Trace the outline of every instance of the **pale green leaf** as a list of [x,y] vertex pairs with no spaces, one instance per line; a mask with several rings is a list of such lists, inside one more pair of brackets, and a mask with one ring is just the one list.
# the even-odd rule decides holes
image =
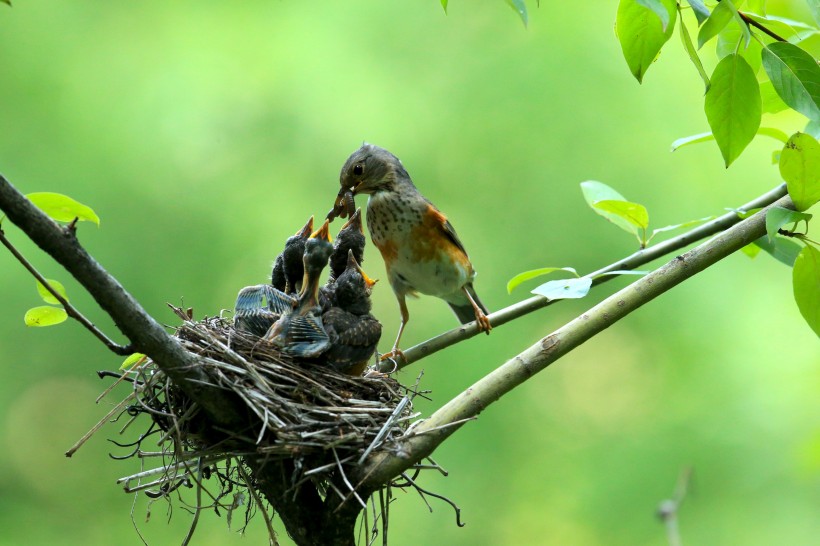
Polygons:
[[518,274],[508,281],[507,288],[508,293],[511,293],[513,289],[514,289],[522,283],[531,279],[550,274],[554,272],[561,271],[572,273],[575,277],[579,277],[575,269],[570,267],[547,267],[523,272]]
[[705,22],[708,18],[710,14],[709,10],[705,5],[702,0],[686,0],[692,8],[696,18],[699,26]]
[[28,310],[24,317],[25,325],[32,327],[44,327],[58,324],[65,321],[68,316],[66,312],[63,308],[48,306],[40,306]]
[[787,186],[789,194],[798,210],[806,210],[820,199],[820,143],[809,134],[797,132],[790,138],[781,152],[780,163],[780,173]]
[[508,5],[518,14],[522,21],[525,27],[528,25],[528,17],[526,5],[524,0],[505,0]]
[[817,24],[820,25],[820,0],[807,0],[807,3],[814,19]]
[[440,0],[442,6],[445,12],[445,14],[447,13],[448,1],[449,0]]
[[25,195],[29,200],[55,221],[64,222],[71,222],[76,218],[82,221],[91,221],[99,226],[100,222],[99,218],[93,210],[69,197],[61,194],[49,192],[36,192]]
[[[44,285],[37,281],[36,284],[37,290],[42,299],[47,303],[59,305],[61,303],[52,293],[48,291]],[[68,301],[67,293],[63,285],[56,280],[46,279],[48,283],[64,300]]]
[[551,301],[565,299],[576,299],[584,297],[589,291],[592,283],[592,279],[588,277],[574,278],[550,281],[541,285],[530,292],[544,297]]
[[801,246],[795,242],[785,237],[777,237],[770,241],[768,237],[765,235],[753,242],[755,244],[781,262],[790,267],[792,267],[801,250]]
[[800,48],[790,43],[775,42],[762,49],[762,60],[764,68],[778,94],[788,106],[811,119],[820,120],[820,68],[812,56]]
[[795,301],[803,317],[816,334],[820,337],[820,251],[808,244],[802,250],[794,262],[793,277],[793,286]]
[[766,231],[771,242],[777,234],[779,229],[786,225],[793,224],[803,221],[807,222],[811,219],[812,215],[810,214],[799,212],[781,207],[773,207],[767,211],[765,219]]
[[799,21],[783,17],[771,15],[766,16],[746,10],[745,9],[744,14],[753,20],[760,23],[767,28],[785,38],[791,43],[796,44],[820,32],[816,27]]
[[139,353],[133,353],[124,360],[119,369],[127,371],[143,362],[147,358],[145,354]]
[[659,0],[666,9],[670,19],[665,29],[658,16],[635,0],[620,0],[616,16],[616,31],[624,57],[632,74],[641,83],[645,74],[658,55],[662,46],[670,37],[673,30],[677,13],[675,0]]
[[712,220],[716,218],[716,216],[703,217],[705,218],[696,219],[677,224],[665,226],[657,229],[653,229],[648,241],[650,241],[658,234],[679,229],[683,229],[704,223],[705,222]]
[[714,140],[714,136],[710,131],[705,133],[700,133],[698,134],[680,138],[674,141],[671,145],[671,151],[673,152],[683,147],[690,145],[709,141]]
[[[759,70],[761,65],[761,52],[762,46],[759,42],[745,43],[749,31],[746,25],[733,24],[727,26],[719,33],[716,48],[716,52],[719,59],[734,53],[738,53],[745,59],[756,75]],[[744,42],[743,47],[740,47],[741,42]]]
[[820,121],[816,120],[810,120],[805,127],[804,132],[812,136],[816,139],[820,140]]
[[711,80],[712,85],[706,94],[704,109],[709,123],[727,167],[736,159],[749,143],[757,132],[761,118],[761,100],[758,84],[754,73],[742,56],[734,54],[724,57],[714,70]]
[[679,25],[681,38],[684,48],[703,81],[705,86],[705,91],[708,91],[710,84],[710,80],[708,75],[704,68],[702,63],[698,55],[682,17]]
[[[592,205],[597,209],[614,214],[628,221],[631,225],[645,230],[648,226],[649,220],[647,209],[642,205],[631,202],[619,200],[604,200],[597,201]],[[633,229],[628,231],[634,232]]]
[[789,137],[786,133],[779,129],[768,127],[759,127],[755,134],[768,136],[777,140],[783,143],[788,142]]
[[586,181],[581,184],[582,191],[587,204],[597,213],[627,232],[637,233],[629,222],[618,215],[607,212],[595,206],[596,202],[608,200],[627,201],[622,195],[612,188],[600,182],[594,181]]

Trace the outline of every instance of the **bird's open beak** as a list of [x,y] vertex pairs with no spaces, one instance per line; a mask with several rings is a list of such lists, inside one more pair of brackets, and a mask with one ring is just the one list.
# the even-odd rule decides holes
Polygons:
[[330,220],[326,219],[321,227],[315,232],[311,234],[311,238],[318,238],[324,241],[331,242],[331,239],[329,231],[329,226]]
[[303,228],[302,228],[294,235],[304,238],[308,238],[313,231],[314,216],[311,216]]
[[363,233],[363,228],[361,220],[361,209],[357,208],[347,221],[342,227],[340,231],[346,228],[351,225],[357,228],[360,233]]
[[355,258],[352,248],[348,252],[348,262],[347,267],[355,267],[359,272],[362,276],[369,292],[379,279],[374,280],[367,276]]

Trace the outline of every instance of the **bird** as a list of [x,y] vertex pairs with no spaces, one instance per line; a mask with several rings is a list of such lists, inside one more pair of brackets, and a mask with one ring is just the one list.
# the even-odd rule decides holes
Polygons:
[[349,249],[346,267],[336,280],[330,308],[323,312],[322,317],[323,323],[331,344],[323,356],[333,369],[349,375],[358,376],[362,374],[369,360],[373,355],[381,336],[382,325],[371,313],[370,293],[375,282],[364,273],[355,257],[353,249]]
[[246,332],[259,337],[263,336],[273,324],[284,314],[291,312],[298,303],[295,297],[288,295],[269,284],[261,284],[242,288],[237,295],[234,314],[234,326],[236,330]]
[[326,220],[320,229],[314,233],[306,240],[303,256],[304,273],[296,307],[289,313],[282,315],[263,336],[263,340],[277,347],[285,353],[305,358],[317,358],[329,347],[330,340],[322,322],[321,311],[318,301],[319,282],[321,274],[333,249],[329,234],[329,221]]
[[363,263],[363,257],[366,240],[364,235],[361,217],[361,209],[357,209],[341,228],[337,235],[334,245],[333,252],[330,257],[330,278],[335,280],[339,278],[348,266],[349,260],[347,251],[352,250],[357,263],[360,265]]
[[399,304],[401,321],[393,349],[382,358],[398,357],[402,355],[399,344],[409,318],[405,296],[420,293],[439,297],[449,304],[462,324],[475,320],[479,329],[489,334],[491,325],[487,317],[488,311],[476,294],[472,283],[476,274],[464,247],[446,216],[419,192],[398,157],[381,147],[365,143],[346,160],[340,172],[340,190],[330,214],[335,216],[344,206],[348,192],[368,195],[366,224],[372,240],[384,259],[389,282]]
[[304,272],[303,263],[303,255],[306,243],[313,230],[314,217],[312,215],[304,226],[286,241],[283,251],[277,257],[274,263],[271,276],[271,285],[275,288],[288,294],[293,294],[300,290]]

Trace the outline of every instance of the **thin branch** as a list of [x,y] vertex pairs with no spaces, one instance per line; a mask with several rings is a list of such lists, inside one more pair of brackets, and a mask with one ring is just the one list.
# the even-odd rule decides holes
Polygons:
[[[665,265],[609,297],[499,367],[443,406],[415,429],[416,433],[399,442],[392,452],[402,456],[382,452],[372,455],[352,476],[361,486],[372,487],[386,482],[429,455],[461,426],[443,427],[447,424],[474,417],[502,396],[580,345],[635,310],[689,278],[764,235],[767,208],[742,221],[718,236],[675,258]],[[771,205],[792,209],[794,205],[789,197],[784,197]]]
[[122,346],[110,339],[89,320],[72,305],[58,292],[54,289],[48,281],[12,244],[6,237],[4,232],[0,226],[0,241],[12,254],[46,289],[50,293],[55,297],[65,309],[67,314],[79,322],[104,344],[109,349],[116,354],[122,356],[126,356],[133,353],[133,347],[129,345]]
[[746,14],[742,12],[738,11],[738,13],[747,26],[751,26],[756,28],[760,30],[772,38],[778,41],[783,42],[788,42],[788,40],[780,36]]
[[[638,251],[616,262],[584,276],[592,279],[593,286],[606,282],[616,277],[612,275],[601,276],[607,272],[636,269],[654,260],[686,247],[700,240],[725,230],[741,221],[736,212],[732,211],[699,226],[683,234]],[[390,359],[383,362],[380,367],[380,371],[389,372],[396,368],[401,369],[432,354],[480,333],[474,322],[451,330],[423,342],[404,351],[404,358],[397,363]],[[564,300],[548,300],[541,296],[534,296],[488,315],[489,320],[494,328],[542,308]],[[746,211],[767,206],[786,195],[786,186],[783,184],[736,209]]]
[[207,378],[192,356],[154,319],[149,315],[123,286],[100,265],[79,243],[73,231],[64,229],[35,206],[0,175],[0,207],[10,220],[44,251],[60,264],[80,283],[111,318],[137,351],[147,355],[183,389],[187,395],[210,415],[214,423],[235,430],[246,422],[234,401],[223,391],[207,384]]

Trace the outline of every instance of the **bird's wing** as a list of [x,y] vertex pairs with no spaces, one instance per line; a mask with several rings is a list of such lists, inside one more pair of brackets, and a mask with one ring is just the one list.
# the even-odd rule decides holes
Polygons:
[[333,308],[325,314],[324,322],[329,333],[331,333],[332,343],[350,346],[358,346],[365,347],[377,344],[381,336],[382,326],[372,315],[356,316],[336,308]]
[[429,209],[430,212],[437,220],[436,224],[441,228],[443,234],[459,249],[467,255],[466,250],[460,240],[454,228],[445,215],[438,210],[433,204],[428,201]]
[[285,352],[305,358],[314,358],[320,355],[329,347],[330,343],[329,337],[324,328],[321,317],[312,313],[304,316],[293,316],[287,331],[287,344],[282,348]]

